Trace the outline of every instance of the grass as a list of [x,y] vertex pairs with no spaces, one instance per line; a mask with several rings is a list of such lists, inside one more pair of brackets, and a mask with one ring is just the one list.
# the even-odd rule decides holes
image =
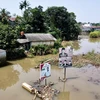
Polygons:
[[100,66],[100,54],[97,54],[93,51],[89,52],[87,54],[81,55],[73,56],[73,66],[76,67],[82,67],[88,64],[91,64],[97,67]]
[[[77,67],[80,68],[87,65],[87,64],[91,64],[98,67],[99,65],[100,67],[100,54],[97,54],[93,51],[89,52],[87,54],[81,55],[73,55],[72,62],[73,63],[73,67]],[[56,55],[48,55],[40,57],[43,59],[39,62],[43,61],[47,61],[45,60],[51,59],[50,62],[53,66],[56,65],[57,67],[58,63],[58,54],[54,54]]]

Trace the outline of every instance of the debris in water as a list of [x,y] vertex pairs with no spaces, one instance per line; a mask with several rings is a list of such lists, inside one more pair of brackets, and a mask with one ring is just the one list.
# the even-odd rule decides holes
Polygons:
[[34,94],[35,94],[33,99],[31,100],[35,100],[37,96],[43,100],[53,100],[54,96],[56,96],[61,92],[57,90],[52,88],[52,87],[54,84],[55,83],[51,82],[47,85],[43,85],[39,84],[42,82],[39,80],[35,82],[34,81],[32,86],[26,83],[23,83],[22,86],[31,93]]

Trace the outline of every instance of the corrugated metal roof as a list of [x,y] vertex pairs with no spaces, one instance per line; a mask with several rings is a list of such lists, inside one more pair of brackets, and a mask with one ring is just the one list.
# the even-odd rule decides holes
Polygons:
[[37,33],[37,34],[32,33],[28,33],[24,35],[26,36],[26,38],[30,41],[36,42],[39,41],[55,41],[57,39],[55,38],[50,34]]

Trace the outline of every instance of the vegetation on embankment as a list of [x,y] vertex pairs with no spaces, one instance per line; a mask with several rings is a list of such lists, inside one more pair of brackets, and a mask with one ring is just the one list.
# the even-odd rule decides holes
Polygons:
[[91,37],[89,38],[99,38],[100,36],[100,31],[93,31],[95,32],[90,32],[89,36]]
[[73,66],[76,67],[82,67],[88,64],[91,64],[98,67],[99,65],[100,67],[100,54],[98,53],[94,53],[96,52],[93,51],[89,52],[86,54],[73,56]]
[[[100,65],[100,54],[97,54],[93,51],[89,52],[87,54],[79,55],[73,55],[72,62],[72,66],[75,67],[79,67],[77,68],[83,67],[89,64],[91,64],[97,67],[99,67]],[[59,57],[58,54],[54,54],[50,55],[52,54],[49,55],[41,56],[41,61],[40,61],[36,63],[46,62],[44,61],[48,61],[52,64],[51,65],[55,66],[59,66],[58,65],[59,58],[57,57]]]

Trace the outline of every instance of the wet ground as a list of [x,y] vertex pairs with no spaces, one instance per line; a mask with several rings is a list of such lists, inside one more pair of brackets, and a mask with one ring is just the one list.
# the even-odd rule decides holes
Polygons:
[[[100,68],[95,68],[95,67],[91,65],[87,65],[86,67],[78,68],[68,68],[67,71],[67,82],[65,83],[61,82],[60,83],[58,79],[59,77],[63,78],[63,69],[60,69],[56,66],[52,66],[51,77],[46,80],[49,82],[51,81],[57,84],[54,85],[54,89],[55,88],[61,91],[61,92],[56,100],[100,100]],[[37,81],[35,80],[39,79],[39,69],[34,69],[35,64],[34,61],[35,58],[29,59],[31,58],[26,58],[21,60],[15,61],[11,61],[12,65],[11,65],[4,67],[0,68],[0,99],[3,100],[32,100],[33,96],[33,95],[28,92],[24,89],[22,88],[22,84],[23,82],[27,82],[28,84],[32,84],[32,82]],[[37,57],[38,61],[42,57]],[[37,100],[39,100],[38,98]]]

